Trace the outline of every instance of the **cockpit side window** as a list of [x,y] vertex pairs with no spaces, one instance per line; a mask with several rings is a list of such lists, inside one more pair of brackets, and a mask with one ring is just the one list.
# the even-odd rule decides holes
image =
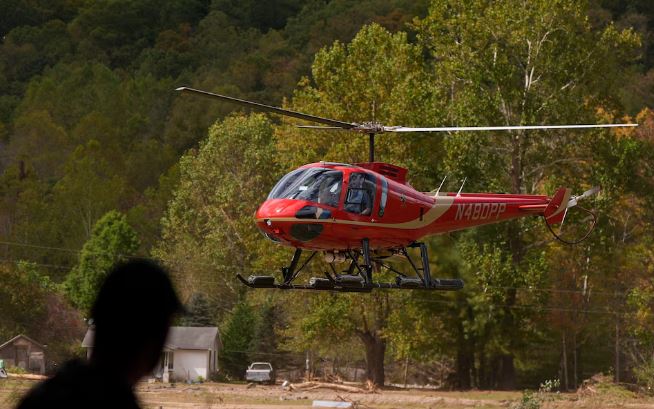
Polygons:
[[304,200],[323,204],[334,207],[338,206],[342,185],[343,175],[341,171],[331,169],[319,168],[304,168],[290,173],[280,180],[268,197],[270,199],[291,199]]
[[371,215],[373,208],[375,196],[375,176],[365,173],[352,173],[350,176],[347,194],[344,207],[346,211],[363,215]]

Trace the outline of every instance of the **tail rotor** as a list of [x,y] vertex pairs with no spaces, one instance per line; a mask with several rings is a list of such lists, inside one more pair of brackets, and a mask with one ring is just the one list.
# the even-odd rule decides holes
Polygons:
[[[558,189],[543,214],[546,225],[554,237],[559,241],[570,245],[577,244],[585,240],[593,231],[597,221],[597,217],[595,213],[588,209],[578,205],[580,201],[585,200],[599,193],[600,189],[598,185],[579,195],[570,195],[570,189],[564,188]],[[590,222],[589,227],[581,234],[576,237],[581,236],[580,238],[567,239],[563,237],[564,233],[563,228],[569,212],[573,208],[580,210],[585,217],[580,219],[576,217],[573,223],[580,224]],[[555,225],[558,225],[558,233],[553,230]]]

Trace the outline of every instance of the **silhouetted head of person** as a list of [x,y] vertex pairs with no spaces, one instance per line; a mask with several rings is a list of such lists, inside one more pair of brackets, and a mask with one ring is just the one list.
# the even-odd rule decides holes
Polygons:
[[99,292],[91,311],[91,316],[95,326],[95,334],[91,362],[107,373],[122,377],[130,384],[134,384],[142,377],[152,371],[158,362],[174,314],[182,309],[181,304],[175,292],[167,272],[158,264],[153,261],[144,259],[133,259],[115,265],[107,276]]

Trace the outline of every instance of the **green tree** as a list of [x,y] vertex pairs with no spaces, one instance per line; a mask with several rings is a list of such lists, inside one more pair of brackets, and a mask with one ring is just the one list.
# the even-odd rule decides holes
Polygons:
[[[611,24],[601,31],[593,31],[586,16],[587,5],[583,2],[562,0],[557,2],[541,1],[526,3],[511,1],[489,3],[485,1],[458,2],[454,1],[433,2],[426,18],[415,22],[419,41],[429,53],[437,88],[448,89],[445,116],[447,123],[460,125],[527,124],[595,122],[595,112],[598,107],[614,107],[623,67],[634,59],[639,39],[631,30],[620,31]],[[530,245],[542,231],[536,228],[533,220],[521,220],[464,233],[466,240],[464,259],[467,272],[479,286],[492,281],[498,286],[483,296],[472,295],[465,303],[472,312],[461,329],[468,328],[464,337],[478,343],[474,349],[462,343],[457,357],[468,364],[458,366],[460,387],[468,387],[482,379],[493,379],[491,387],[512,388],[516,386],[515,351],[520,350],[520,329],[528,326],[530,315],[516,308],[519,298],[516,288],[540,284],[548,266],[542,261],[542,247]],[[582,175],[592,176],[593,168],[581,158],[593,156],[593,147],[598,147],[597,135],[612,139],[607,132],[588,132],[572,142],[568,132],[550,132],[546,133],[517,131],[506,135],[455,135],[444,139],[445,168],[452,174],[472,180],[466,188],[517,193],[551,192],[560,182],[578,189]],[[489,321],[474,313],[488,297],[503,306]],[[475,368],[474,362],[491,363],[490,367]],[[470,353],[485,355],[488,348],[488,356],[476,358]]]
[[193,293],[185,305],[186,312],[180,323],[182,326],[197,327],[206,327],[215,326],[215,314],[212,310],[211,306],[207,297],[204,293],[197,292]]
[[212,9],[220,10],[225,13],[234,21],[236,25],[248,27],[253,27],[265,32],[271,29],[282,29],[286,24],[287,18],[297,13],[307,0],[273,0],[264,4],[254,1],[214,0],[211,5]]
[[125,216],[117,211],[110,211],[101,218],[96,223],[89,239],[83,246],[78,265],[69,273],[65,283],[66,292],[70,300],[81,310],[88,314],[100,286],[113,264],[130,256],[139,248],[139,241],[134,231],[128,224]]
[[0,338],[8,339],[20,333],[28,333],[36,336],[36,332],[45,321],[47,313],[45,301],[51,282],[36,270],[33,265],[26,263],[11,264],[3,263],[0,267],[0,307],[3,312],[0,316]]
[[125,188],[124,180],[113,173],[113,168],[102,156],[102,149],[100,144],[93,140],[84,146],[79,146],[66,164],[65,173],[54,186],[53,209],[62,220],[66,220],[68,237],[66,241],[79,240],[87,240],[91,237],[94,226],[103,214],[112,209],[119,207],[119,200]]
[[32,111],[18,117],[14,123],[14,130],[8,150],[13,157],[23,161],[23,165],[34,171],[36,176],[41,180],[53,180],[62,176],[64,163],[61,159],[68,156],[71,150],[66,131],[54,122],[47,111]]
[[201,289],[209,294],[222,309],[229,309],[242,289],[242,285],[235,280],[235,274],[270,274],[271,266],[280,265],[279,248],[261,236],[252,219],[257,206],[264,200],[268,189],[274,185],[278,172],[270,122],[262,115],[252,115],[248,117],[233,116],[212,126],[208,137],[197,151],[191,151],[180,160],[180,179],[163,221],[163,239],[155,252],[177,274],[183,274],[179,287],[183,293],[190,294]]
[[388,292],[374,292],[370,294],[315,294],[308,298],[300,296],[296,297],[291,305],[295,306],[289,311],[291,327],[285,331],[287,347],[300,353],[309,350],[338,357],[343,355],[343,349],[350,351],[357,342],[366,362],[366,378],[378,385],[383,385],[385,381],[385,361],[389,338],[387,332],[392,306],[403,303],[404,295]]
[[255,327],[257,319],[256,315],[252,307],[245,301],[241,301],[236,304],[230,312],[221,328],[222,349],[219,353],[219,359],[220,365],[227,375],[233,379],[243,379],[250,359],[250,347],[253,341]]
[[27,262],[0,264],[0,308],[4,312],[0,316],[0,339],[9,339],[22,333],[42,343],[48,345],[47,356],[49,362],[61,362],[74,356],[78,350],[77,344],[84,333],[85,326],[78,313],[65,299],[58,285],[54,284],[35,264]]
[[194,23],[206,13],[207,2],[199,0],[165,1],[140,0],[136,1],[112,0],[104,0],[83,4],[79,13],[70,25],[70,29],[79,40],[79,48],[88,58],[105,59],[115,66],[126,66],[138,56],[142,50],[151,47],[154,43],[158,32],[168,28],[174,28],[183,23]]
[[284,317],[284,312],[282,302],[275,303],[271,298],[264,300],[263,304],[256,306],[257,312],[257,318],[253,333],[252,340],[249,347],[250,355],[250,359],[254,361],[263,361],[270,362],[275,369],[289,365],[289,357],[282,351],[283,337],[280,336],[285,326]]

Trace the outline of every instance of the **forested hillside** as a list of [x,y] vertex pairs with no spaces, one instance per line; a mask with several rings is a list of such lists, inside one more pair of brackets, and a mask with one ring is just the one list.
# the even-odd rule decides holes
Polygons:
[[[654,123],[654,8],[648,0],[546,1],[278,0],[265,2],[221,0],[0,0],[0,343],[21,332],[48,345],[51,365],[78,353],[89,307],[107,266],[125,257],[154,256],[168,265],[190,312],[186,324],[219,325],[222,333],[224,376],[237,379],[250,359],[266,359],[283,368],[302,367],[306,356],[328,360],[334,368],[361,366],[376,383],[399,382],[410,362],[409,376],[421,383],[441,378],[449,388],[529,388],[556,377],[567,390],[597,372],[612,372],[616,379],[654,386],[654,255],[652,251]],[[185,85],[346,121],[380,120],[385,123],[418,126],[639,122],[636,130],[392,136],[378,138],[378,159],[409,168],[409,182],[419,190],[432,190],[448,174],[447,189],[456,189],[466,177],[465,191],[550,194],[562,184],[578,192],[600,184],[603,192],[588,205],[599,215],[596,231],[581,245],[566,246],[554,240],[539,219],[500,224],[428,239],[435,273],[464,279],[466,288],[456,293],[294,294],[244,290],[233,274],[273,274],[290,259],[291,251],[266,240],[256,229],[251,215],[280,176],[301,164],[323,160],[354,162],[367,158],[367,139],[356,135],[299,130],[289,121],[178,94],[173,89]]]

